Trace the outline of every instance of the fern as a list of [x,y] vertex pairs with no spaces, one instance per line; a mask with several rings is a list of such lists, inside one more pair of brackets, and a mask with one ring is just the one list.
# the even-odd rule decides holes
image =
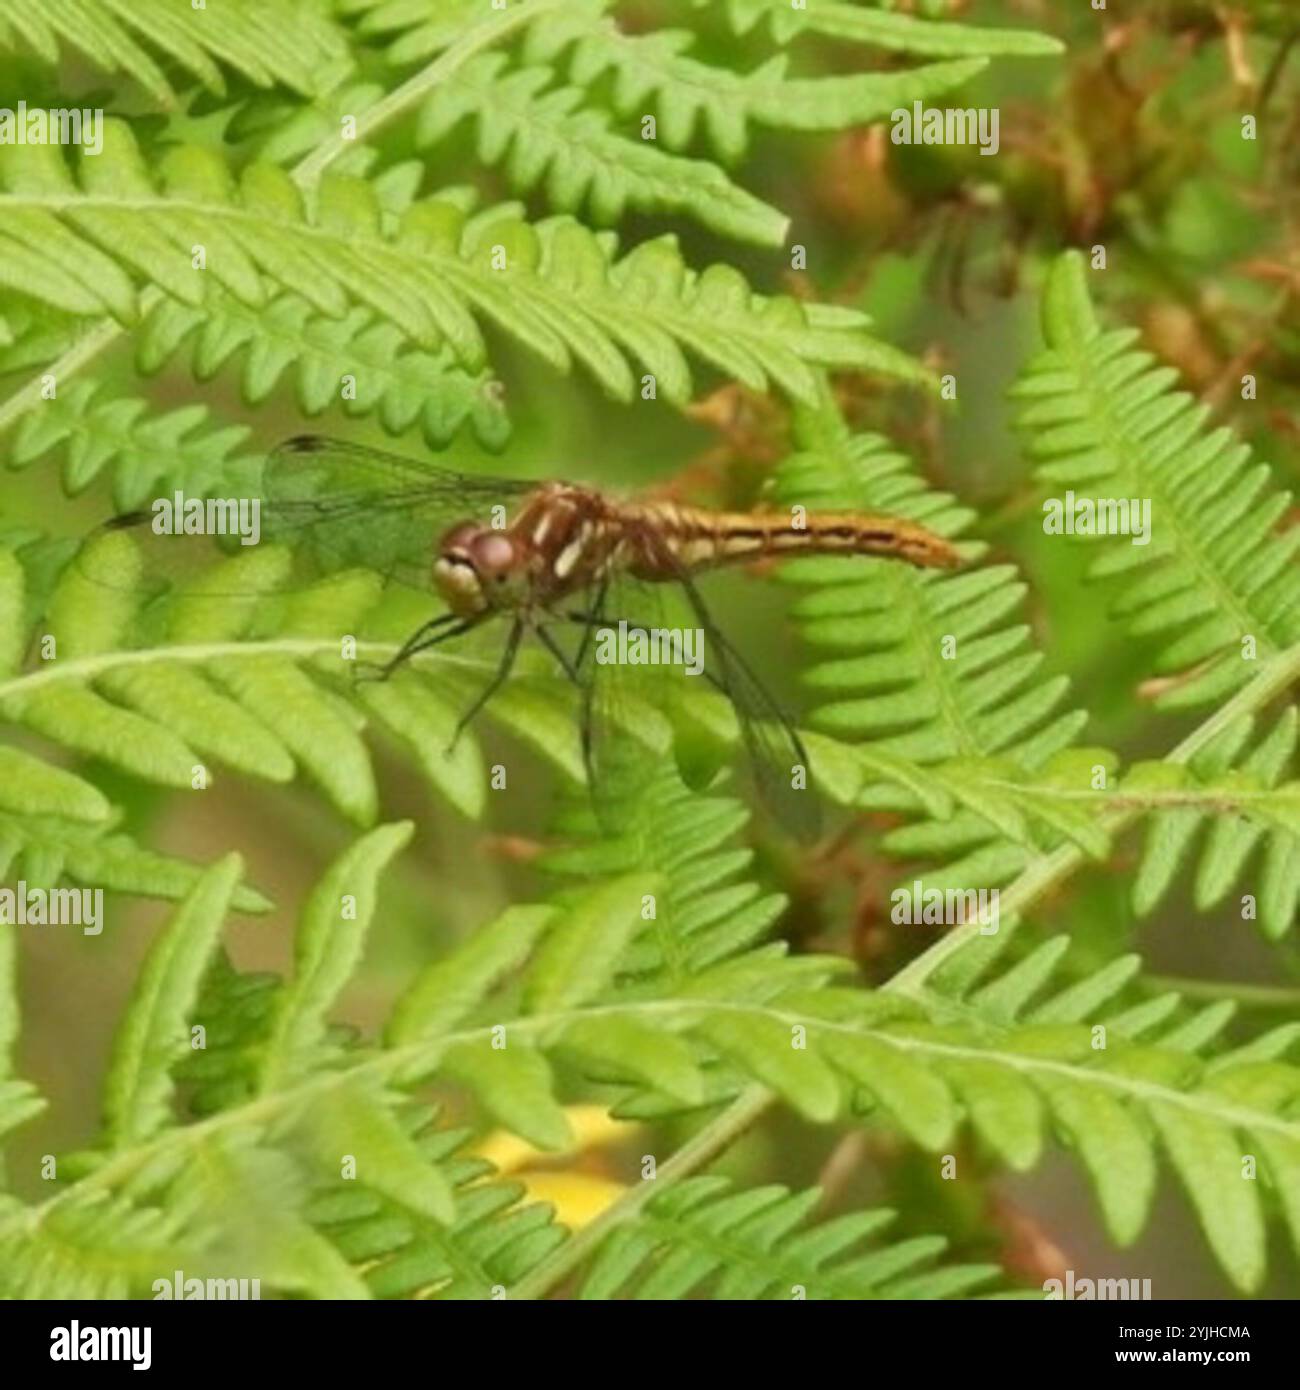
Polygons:
[[894,1213],[868,1210],[799,1230],[821,1197],[816,1189],[793,1194],[778,1186],[733,1192],[725,1179],[697,1177],[648,1202],[644,1216],[610,1236],[585,1279],[580,1297],[604,1300],[630,1290],[639,1299],[677,1299],[694,1295],[704,1284],[717,1299],[824,1297],[843,1299],[927,1299],[956,1297],[989,1284],[998,1274],[997,1266],[957,1265],[925,1269],[947,1244],[941,1237],[919,1237],[854,1255],[855,1247],[887,1225]]
[[615,225],[629,208],[690,215],[717,232],[761,244],[782,245],[788,225],[786,217],[735,185],[713,164],[678,157],[612,132],[607,116],[578,109],[584,94],[571,86],[548,91],[553,75],[549,68],[538,66],[504,73],[505,56],[491,53],[463,66],[452,81],[437,88],[420,113],[419,136],[422,146],[441,140],[468,116],[476,116],[479,127],[478,155],[486,163],[496,163],[509,149],[508,172],[513,187],[524,193],[544,179],[550,205],[574,213],[589,201],[594,219],[602,225]]
[[[1269,970],[1287,971],[1300,887],[1294,684],[1300,673],[1295,537],[1283,484],[1108,318],[1128,309],[1209,401],[1249,363],[1272,407],[1251,438],[1286,463],[1291,272],[1282,235],[1294,164],[1277,120],[1296,90],[1275,8],[1159,14],[1120,35],[1063,8],[1045,33],[936,17],[960,6],[752,0],[623,6],[612,0],[344,0],[328,7],[232,0],[193,20],[158,1],[0,3],[0,39],[49,92],[78,89],[69,66],[93,69],[110,113],[103,155],[0,146],[0,720],[0,879],[174,900],[117,1013],[94,1127],[18,1073],[42,1074],[42,1010],[19,1037],[20,927],[0,921],[0,1136],[10,1143],[0,1204],[0,1297],[148,1298],[159,1279],[258,1277],[268,1297],[474,1299],[1039,1297],[995,1218],[1000,1178],[1065,1158],[1086,1178],[1113,1244],[1137,1241],[1174,1185],[1232,1290],[1251,1294],[1300,1247],[1300,1024],[1283,983],[1148,976],[1131,941],[1185,880],[1195,910],[1260,922]],[[530,653],[449,756],[459,716],[496,666],[496,642],[438,649],[378,685],[355,681],[355,659],[384,658],[434,612],[431,596],[385,587],[374,553],[304,588],[295,554],[274,545],[218,556],[171,587],[124,528],[77,541],[102,501],[257,491],[262,453],[237,407],[342,414],[466,459],[501,450],[506,472],[664,483],[670,496],[903,514],[956,541],[964,564],[943,575],[844,556],[782,563],[806,646],[808,792],[841,812],[817,847],[788,846],[727,785],[745,740],[729,701],[692,683],[671,709],[629,707],[622,820],[594,811],[571,687],[544,651]],[[988,281],[1012,282],[1043,278],[1043,340],[1013,394],[1039,488],[1151,498],[1153,544],[1097,547],[1122,630],[1082,622],[1066,564],[1014,566],[1025,499],[1012,460],[980,479],[1000,508],[967,506],[960,449],[936,461],[954,492],[932,488],[882,429],[906,416],[937,455],[941,406],[894,395],[949,370],[939,282],[971,316],[952,344],[1004,359],[1009,315],[988,316]],[[202,866],[157,850],[199,828],[210,845],[234,781],[245,804],[341,818],[359,834],[324,870],[272,858],[278,884],[306,880],[284,975],[248,967],[244,916],[276,909],[233,852]],[[878,930],[883,858],[924,886],[1001,889],[996,933],[968,918],[924,939]],[[996,104],[1005,119],[1000,160],[894,146],[882,124],[895,107],[933,101]],[[905,1177],[886,1212],[836,1187],[841,1143]],[[724,621],[768,627],[758,588],[739,576]],[[738,1136],[780,1111],[786,1171]],[[1088,279],[1070,244],[1107,243],[1113,273]],[[909,1182],[941,1161],[955,1170],[947,1204]],[[1074,708],[1099,673],[1138,698]],[[595,1133],[635,1135],[641,1175],[627,1153],[588,1154]],[[1262,118],[1254,141],[1232,120],[1246,92]],[[666,477],[711,424],[722,440]],[[485,848],[482,891],[468,879],[468,846]],[[52,1147],[58,1165],[34,1179],[27,1158]],[[419,825],[390,819],[388,782]],[[1166,741],[1164,716],[1204,712]],[[48,506],[59,483],[86,515]],[[824,1158],[829,1191],[802,1186]],[[1132,70],[1160,33],[1160,63]]]
[[[506,72],[507,57],[494,53],[464,65],[452,81],[438,88],[421,110],[418,132],[423,144],[438,140],[469,115],[479,121],[479,158],[495,164],[509,148],[508,172],[515,187],[527,191],[550,171],[546,187],[551,206],[575,211],[588,193],[600,222],[617,222],[625,206],[689,214],[717,232],[763,244],[781,245],[789,224],[783,216],[731,183],[714,164],[664,154],[643,139],[612,132],[608,113],[579,109],[586,95],[581,85],[553,88],[554,70],[540,62]],[[744,77],[679,58],[658,75],[639,49],[628,55],[622,45],[653,45],[662,62],[666,36],[592,44],[583,29],[541,28],[547,53],[575,38],[580,43],[571,67],[590,83],[606,64],[617,71],[616,112],[624,121],[641,111],[647,95],[656,93],[665,142],[671,151],[686,147],[700,118],[721,154],[735,159],[743,152],[748,122],[791,129],[836,129],[880,118],[906,101],[921,100],[954,89],[982,69],[977,61],[940,64],[906,74],[874,74],[804,83],[785,79],[782,57]]]
[[131,510],[149,498],[184,488],[196,496],[227,492],[248,492],[260,474],[260,460],[253,455],[236,453],[250,432],[239,427],[211,428],[206,407],[194,406],[156,416],[149,415],[146,400],[116,397],[98,381],[76,381],[43,412],[26,416],[9,449],[9,467],[22,468],[57,450],[63,455],[62,484],[70,496],[85,490],[106,467],[114,471],[114,499],[121,510]]
[[[897,106],[955,88],[986,66],[981,56],[895,73],[868,73],[803,80],[787,76],[788,58],[781,53],[751,72],[742,74],[692,58],[684,52],[695,42],[690,32],[662,30],[647,34],[626,34],[608,14],[605,0],[567,7],[564,14],[527,30],[521,47],[526,63],[544,65],[567,56],[568,77],[577,88],[590,88],[605,75],[613,75],[612,105],[622,119],[642,115],[649,97],[655,98],[656,134],[674,152],[687,147],[700,127],[721,158],[733,163],[745,152],[750,125],[792,130],[835,130],[881,118]],[[992,53],[994,45],[970,53]]]
[[[108,1074],[104,1150],[68,1160],[81,1177],[28,1218],[12,1210],[0,1220],[16,1268],[24,1269],[56,1241],[68,1263],[59,1280],[78,1278],[77,1245],[103,1236],[84,1205],[93,1191],[149,1240],[124,1242],[110,1288],[157,1270],[162,1246],[203,1266],[212,1234],[186,1225],[164,1195],[182,1174],[220,1185],[248,1177],[250,1164],[278,1173],[275,1260],[294,1255],[265,1276],[276,1287],[359,1292],[340,1255],[370,1263],[378,1291],[473,1290],[486,1240],[509,1241],[519,1269],[535,1280],[559,1237],[534,1216],[502,1221],[503,1194],[484,1195],[453,1156],[461,1140],[430,1135],[393,1091],[437,1075],[464,1084],[499,1124],[550,1148],[569,1136],[551,1060],[565,1059],[582,1074],[690,1109],[761,1081],[810,1119],[855,1118],[896,1127],[922,1147],[944,1151],[964,1122],[999,1160],[1022,1171],[1040,1160],[1049,1121],[1066,1136],[1092,1180],[1113,1238],[1127,1244],[1143,1228],[1157,1184],[1157,1146],[1183,1181],[1218,1260],[1241,1288],[1256,1288],[1264,1272],[1264,1208],[1255,1185],[1240,1181],[1241,1152],[1258,1152],[1272,1194],[1300,1240],[1293,1203],[1300,1131],[1286,1109],[1300,1092],[1300,1070],[1280,1060],[1297,1042],[1292,1024],[1233,1048],[1219,1041],[1229,1014],[1221,1003],[1189,1011],[1173,996],[1130,1000],[1137,959],[1121,959],[1062,988],[1051,984],[1066,943],[1048,940],[999,975],[988,974],[1007,937],[985,939],[955,957],[914,997],[830,985],[840,961],[743,952],[665,985],[622,977],[622,961],[644,930],[639,905],[660,880],[645,868],[562,896],[549,908],[514,908],[413,982],[394,1010],[383,1049],[332,1036],[325,1019],[361,956],[382,866],[409,838],[409,825],[377,830],[342,857],[309,898],[296,936],[294,976],[222,1040],[246,1080],[199,1126],[176,1122],[171,1075],[185,1048],[186,1020],[233,996],[228,966],[212,977],[219,992],[200,1004],[200,984],[216,963],[220,921],[241,871],[233,857],[211,869],[155,944],[122,1023]],[[648,1290],[683,1293],[717,1268],[717,1236],[748,1254],[729,1262],[719,1295],[742,1287],[756,1294],[803,1264],[807,1281],[837,1295],[932,1296],[974,1286],[990,1271],[963,1269],[898,1279],[939,1246],[908,1243],[823,1270],[819,1263],[874,1224],[859,1217],[783,1242],[809,1202],[762,1189],[697,1205],[715,1192],[713,1183],[669,1190],[611,1240],[591,1270],[589,1290],[612,1292],[649,1261],[667,1231],[688,1232],[670,1260],[648,1275]],[[353,1196],[320,1188],[332,1154],[353,1152],[365,1179]],[[231,1231],[255,1270],[268,1258],[265,1231]],[[667,827],[684,841],[706,807],[686,799]],[[806,1049],[790,1049],[793,1027],[807,1030]],[[277,1114],[275,1148],[258,1135]],[[503,1050],[490,1041],[499,1026],[510,1040]]]
[[[1259,851],[1260,877],[1247,880],[1260,899],[1242,904],[1242,915],[1257,916],[1265,936],[1277,940],[1294,924],[1300,902],[1300,801],[1296,782],[1281,780],[1294,761],[1298,712],[1292,707],[1247,751],[1256,723],[1248,718],[1227,729],[1185,769],[1163,764],[1148,770],[1134,768],[1124,790],[1170,797],[1173,807],[1155,812],[1148,827],[1145,853],[1132,889],[1136,911],[1151,912],[1167,893],[1198,834],[1209,826],[1192,891],[1197,908],[1206,912],[1223,901]],[[1190,804],[1178,805],[1191,790]]]
[[353,417],[375,416],[383,429],[396,436],[418,425],[429,445],[441,448],[467,427],[486,448],[500,449],[508,439],[509,421],[487,370],[469,372],[458,366],[446,346],[433,353],[408,347],[395,325],[378,321],[375,313],[357,307],[339,320],[323,316],[297,295],[285,294],[258,311],[227,295],[212,295],[202,307],[166,299],[149,313],[138,336],[137,364],[145,373],[154,374],[187,350],[191,368],[197,380],[206,381],[236,359],[241,359],[240,388],[245,402],[262,404],[292,372],[298,406],[305,415],[318,416],[341,398],[338,364],[347,363],[356,383],[355,396],[344,399],[342,408]]
[[324,14],[286,0],[227,0],[196,23],[165,0],[60,0],[59,4],[36,8],[19,0],[0,0],[0,45],[11,48],[17,40],[48,62],[56,61],[60,47],[73,48],[99,68],[126,72],[161,102],[169,102],[175,94],[152,50],[180,64],[215,92],[225,90],[220,64],[227,64],[258,85],[281,82],[303,92],[314,92],[329,73],[347,69],[347,53],[340,33]]
[[[767,19],[772,37],[781,44],[807,32],[897,51],[935,56],[962,56],[980,54],[1039,56],[1061,52],[1059,42],[1043,34],[1011,29],[993,29],[933,21],[886,10],[883,6],[874,9],[838,0],[797,9],[777,0],[725,0],[725,13],[736,32],[746,33]],[[712,4],[714,0],[692,0],[697,7]]]
[[1204,433],[1209,410],[1171,389],[1177,372],[1152,365],[1152,355],[1132,350],[1135,331],[1103,332],[1088,300],[1081,257],[1068,254],[1055,265],[1044,300],[1043,319],[1047,350],[1032,363],[1015,392],[1025,404],[1019,415],[1042,481],[1079,490],[1079,496],[1151,499],[1151,544],[1108,543],[1092,574],[1124,577],[1124,592],[1114,608],[1136,635],[1163,638],[1154,669],[1176,677],[1156,701],[1165,708],[1194,708],[1223,699],[1266,671],[1282,652],[1300,642],[1300,573],[1294,564],[1300,529],[1276,532],[1290,498],[1272,487],[1267,467],[1250,464],[1250,451],[1225,429]]
[[[308,218],[294,183],[270,165],[246,171],[237,196],[221,159],[199,150],[176,151],[165,160],[165,190],[155,189],[127,128],[116,126],[93,177],[112,179],[112,192],[76,187],[64,167],[51,161],[34,182],[30,165],[10,164],[0,201],[6,240],[0,276],[57,307],[81,314],[109,312],[125,323],[136,317],[134,271],[185,303],[202,303],[207,285],[191,266],[194,242],[204,246],[212,280],[240,301],[260,306],[272,284],[300,295],[321,312],[338,317],[355,297],[420,345],[448,345],[470,369],[480,366],[485,348],[474,317],[485,315],[562,371],[577,359],[613,397],[630,400],[636,386],[628,355],[638,358],[669,400],[685,401],[692,387],[683,348],[759,389],[771,379],[797,396],[813,391],[808,362],[920,374],[907,358],[861,334],[862,317],[755,297],[738,273],[720,266],[695,276],[666,241],[647,243],[620,260],[589,230],[561,218],[532,226],[504,207],[466,219],[456,206],[432,200],[410,210],[397,237],[383,236],[374,194],[357,181],[327,180],[321,191],[323,217]],[[83,268],[74,274],[25,250],[29,238],[57,243]]]

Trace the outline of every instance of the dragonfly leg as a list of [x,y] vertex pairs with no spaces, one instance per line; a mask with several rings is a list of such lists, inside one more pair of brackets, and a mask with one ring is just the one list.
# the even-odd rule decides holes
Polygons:
[[358,663],[357,679],[387,680],[402,665],[408,661],[418,652],[449,638],[461,635],[470,629],[474,624],[453,614],[446,614],[423,625],[413,633],[394,656],[385,663]]
[[538,625],[534,630],[540,641],[555,658],[564,670],[569,679],[576,685],[580,683],[579,671],[581,664],[582,654],[580,650],[577,661],[571,662],[563,650],[545,627]]
[[513,667],[525,626],[523,619],[517,618],[514,623],[496,673],[459,721],[446,751],[447,756],[453,752],[463,731],[505,682]]
[[598,615],[603,615],[610,582],[607,574],[600,582],[596,591],[593,614],[583,615],[583,619],[577,619],[577,615],[572,614],[568,615],[578,620],[588,620],[578,651],[575,664],[578,669],[582,667],[592,635],[596,627],[602,624],[604,619]]

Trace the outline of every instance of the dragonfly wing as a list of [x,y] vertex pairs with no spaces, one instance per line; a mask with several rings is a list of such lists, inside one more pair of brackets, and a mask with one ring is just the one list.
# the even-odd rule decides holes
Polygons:
[[[242,498],[186,499],[184,511],[194,513],[190,527],[171,498],[159,498],[148,508],[109,520],[88,536],[77,561],[80,571],[102,587],[148,591],[184,580],[190,593],[241,595],[266,586],[265,570],[277,568],[273,562],[258,564],[251,552],[279,544],[290,557],[289,574],[275,587],[292,590],[354,565],[368,568],[416,589],[428,590],[434,548],[441,534],[456,521],[481,516],[490,519],[491,508],[499,504],[508,512],[535,484],[522,480],[460,473],[400,455],[319,436],[302,436],[282,444],[267,457],[259,486]],[[215,530],[222,548],[248,563],[221,566],[209,585],[201,571],[213,559],[212,538]],[[143,564],[123,564],[123,548],[108,541],[113,532],[126,532],[142,542]]]
[[666,713],[673,696],[672,671],[628,659],[635,654],[636,633],[663,627],[661,596],[656,588],[618,572],[594,586],[585,608],[579,605],[569,614],[580,636],[573,664],[579,691],[579,719],[583,753],[593,805],[604,830],[611,835],[623,832],[645,784],[647,763],[672,756],[672,727]]
[[705,671],[711,682],[728,699],[734,711],[742,743],[761,800],[785,829],[804,841],[814,839],[820,828],[820,807],[815,792],[811,789],[808,757],[802,741],[779,704],[714,621],[694,579],[684,566],[678,566],[678,579],[705,636]]

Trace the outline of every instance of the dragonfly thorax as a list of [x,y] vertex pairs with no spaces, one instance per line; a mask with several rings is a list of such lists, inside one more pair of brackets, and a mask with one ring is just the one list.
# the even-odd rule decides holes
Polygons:
[[528,579],[525,559],[515,541],[502,531],[473,522],[463,522],[452,529],[442,540],[433,570],[434,583],[451,611],[461,617],[475,617],[494,609],[517,607],[527,597]]

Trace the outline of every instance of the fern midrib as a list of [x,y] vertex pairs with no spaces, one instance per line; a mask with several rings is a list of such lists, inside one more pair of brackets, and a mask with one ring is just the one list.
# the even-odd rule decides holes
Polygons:
[[489,10],[489,17],[480,20],[467,34],[430,64],[357,117],[355,138],[344,139],[341,133],[334,135],[293,168],[292,177],[304,187],[311,187],[330,163],[371,136],[410,107],[418,104],[430,90],[478,53],[549,12],[561,9],[569,0],[527,0],[520,4],[500,10]]
[[[1264,1112],[1245,1110],[1205,1091],[1185,1091],[1155,1082],[1050,1059],[891,1033],[877,1028],[819,1019],[789,1009],[728,1001],[675,999],[613,1004],[555,1011],[508,1021],[506,1030],[531,1041],[583,1021],[613,1018],[644,1020],[649,1027],[668,1018],[688,1021],[693,1014],[706,1019],[729,1014],[774,1023],[787,1030],[794,1025],[854,1039],[865,1039],[930,1060],[947,1059],[998,1065],[1032,1076],[1045,1075],[1081,1086],[1105,1090],[1142,1103],[1176,1107],[1227,1126],[1248,1128],[1252,1133],[1273,1133],[1293,1143],[1300,1143],[1300,1119],[1289,1120]],[[197,1122],[165,1130],[154,1139],[117,1154],[72,1187],[0,1223],[0,1238],[22,1227],[33,1233],[51,1210],[90,1190],[109,1190],[158,1156],[197,1145],[218,1132],[257,1125],[335,1088],[356,1084],[358,1077],[381,1078],[425,1070],[453,1046],[492,1042],[496,1023],[446,1033],[374,1055],[345,1070],[320,1075]],[[763,1109],[773,1097],[764,1089],[739,1101]]]
[[947,673],[941,669],[943,665],[924,601],[926,587],[916,576],[899,574],[891,578],[895,589],[906,594],[908,608],[914,617],[915,625],[909,629],[914,632],[925,631],[927,640],[913,642],[914,649],[918,652],[923,668],[923,676],[930,689],[937,691],[941,708],[944,712],[950,732],[957,734],[960,750],[955,756],[967,755],[973,757],[983,756],[990,751],[983,747],[958,698],[959,680],[950,680]]
[[[618,287],[602,276],[599,284],[607,293],[593,297],[572,291],[561,296],[536,270],[521,274],[513,270],[479,272],[467,259],[422,247],[418,249],[378,236],[359,240],[307,222],[289,221],[240,206],[158,196],[128,199],[80,194],[73,195],[0,195],[0,220],[8,208],[72,215],[98,209],[163,217],[180,213],[241,229],[235,239],[241,250],[265,238],[290,234],[317,242],[321,254],[337,263],[340,250],[393,263],[396,282],[407,272],[425,274],[456,292],[492,318],[495,314],[480,296],[505,290],[549,311],[548,322],[565,321],[576,308],[589,317],[623,331],[624,341],[636,341],[637,330],[650,322],[677,342],[697,343],[704,330],[700,319],[670,311],[683,301],[677,296],[627,307]],[[741,340],[761,362],[769,348],[771,325],[754,315],[723,314],[713,305],[707,332],[725,332],[728,341]],[[153,286],[140,299],[141,314],[153,307],[164,292]],[[421,345],[430,349],[444,345],[441,338]],[[846,345],[852,338],[840,329]],[[579,288],[589,288],[590,281],[582,280]],[[817,331],[805,322],[802,331]]]
[[1239,634],[1256,634],[1270,661],[1281,650],[1272,640],[1263,621],[1251,612],[1205,553],[1197,533],[1182,523],[1177,502],[1169,498],[1159,486],[1159,479],[1144,472],[1137,457],[1141,451],[1112,411],[1113,396],[1100,393],[1095,386],[1095,375],[1074,337],[1069,337],[1064,353],[1091,406],[1093,418],[1102,421],[1102,434],[1107,446],[1120,461],[1126,488],[1130,479],[1136,491],[1139,486],[1152,495],[1153,503],[1161,498],[1162,523],[1174,531],[1176,554],[1191,566],[1201,584],[1218,598],[1216,608],[1229,614],[1237,622]]

